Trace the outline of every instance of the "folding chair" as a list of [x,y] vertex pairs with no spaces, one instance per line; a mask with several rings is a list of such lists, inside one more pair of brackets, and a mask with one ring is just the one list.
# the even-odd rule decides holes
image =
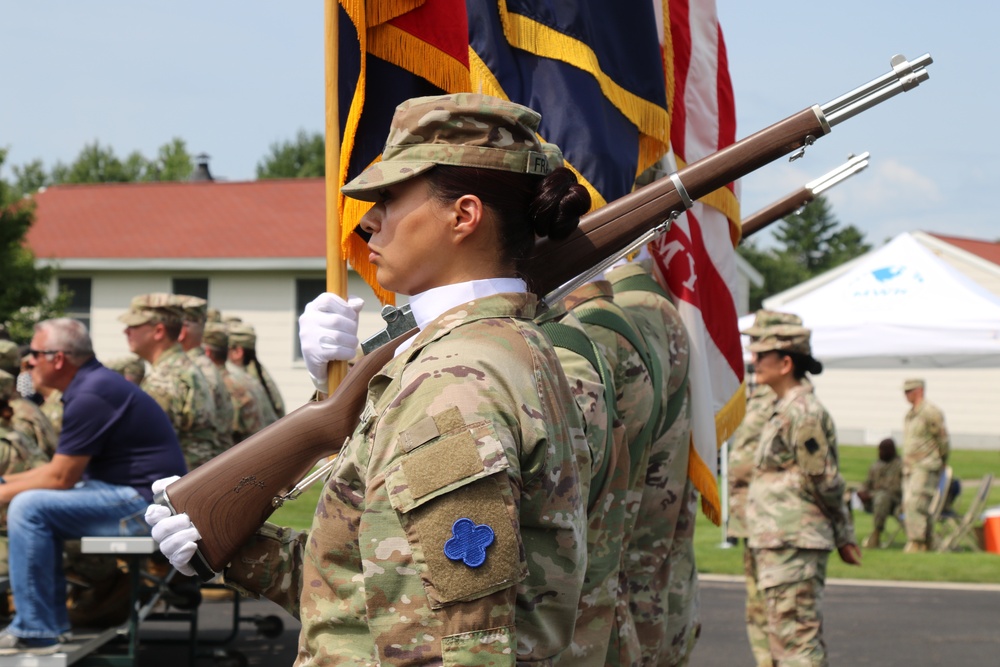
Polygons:
[[[947,494],[950,487],[953,476],[953,469],[947,465],[941,473],[938,486],[932,498],[929,510],[929,520],[935,523],[931,525],[936,525],[947,502]],[[898,524],[895,530],[884,546],[887,547],[892,544],[901,531],[905,533],[905,514],[901,509],[894,517]]]
[[962,518],[941,542],[937,550],[942,552],[947,551],[957,551],[963,541],[974,551],[982,551],[981,547],[971,534],[973,525],[985,507],[994,477],[991,472],[983,477],[976,494]]

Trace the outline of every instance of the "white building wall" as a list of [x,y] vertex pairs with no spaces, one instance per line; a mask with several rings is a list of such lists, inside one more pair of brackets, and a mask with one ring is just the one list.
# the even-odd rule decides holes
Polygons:
[[943,410],[953,447],[964,449],[1000,449],[1000,369],[911,369],[907,370],[893,369],[844,370],[828,369],[813,378],[818,398],[831,413],[837,428],[839,442],[847,444],[876,444],[885,437],[892,437],[901,444],[904,417],[909,408],[902,391],[903,380],[913,377],[924,378],[927,383],[926,398]]

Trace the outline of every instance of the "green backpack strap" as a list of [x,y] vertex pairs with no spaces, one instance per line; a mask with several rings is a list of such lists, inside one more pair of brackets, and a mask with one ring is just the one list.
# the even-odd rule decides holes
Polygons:
[[606,429],[605,455],[599,468],[592,471],[588,507],[592,507],[597,500],[596,493],[604,487],[613,448],[614,424],[617,413],[613,381],[606,361],[594,344],[583,332],[578,329],[557,321],[548,321],[537,324],[548,335],[554,346],[569,350],[586,359],[596,371],[603,385],[608,417]]
[[[608,310],[592,308],[581,308],[573,312],[581,322],[613,331],[626,339],[639,354],[650,376],[653,393],[653,405],[658,407],[662,402],[663,369],[655,352],[647,346],[643,337],[631,324],[619,315]],[[661,422],[660,415],[656,414],[645,422],[638,436],[629,445],[629,451],[635,461],[640,460],[642,452],[646,450],[657,434],[657,424]]]

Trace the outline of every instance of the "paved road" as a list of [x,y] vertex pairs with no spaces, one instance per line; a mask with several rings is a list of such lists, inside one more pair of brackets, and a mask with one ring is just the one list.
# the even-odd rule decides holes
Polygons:
[[[979,587],[961,586],[956,587],[833,581],[828,587],[825,602],[825,629],[832,665],[886,665],[963,667],[970,665],[1000,666],[1000,586]],[[705,627],[689,667],[752,667],[753,663],[746,642],[743,626],[743,583],[736,578],[704,576],[702,583],[702,615]],[[283,620],[284,632],[274,639],[258,635],[254,622],[241,622],[236,640],[224,647],[241,652],[249,665],[290,666],[294,660],[299,624],[270,602],[243,601],[240,614],[245,617],[276,615]],[[147,622],[141,634],[140,664],[144,667],[177,667],[188,664],[188,625],[180,622]],[[199,609],[200,640],[223,640],[233,627],[232,604],[227,602],[204,602]],[[210,652],[221,647],[201,646],[194,665],[201,666],[237,667],[236,663],[213,658]],[[171,644],[149,643],[154,639],[172,640]]]

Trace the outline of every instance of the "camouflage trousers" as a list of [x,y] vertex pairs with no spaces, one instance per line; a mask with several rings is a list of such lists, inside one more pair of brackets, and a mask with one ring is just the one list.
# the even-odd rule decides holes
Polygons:
[[899,497],[887,491],[875,491],[871,501],[871,511],[873,515],[873,526],[874,530],[880,533],[884,531],[887,519],[899,511],[901,503]]
[[689,479],[684,490],[684,502],[678,518],[673,542],[669,554],[669,564],[667,611],[665,642],[660,651],[661,664],[676,667],[682,667],[688,663],[700,632],[699,608],[700,604],[698,577],[695,560],[693,536],[698,503],[698,495]]
[[753,551],[744,539],[744,565],[746,580],[747,596],[745,614],[747,635],[755,663],[759,667],[773,667],[767,625],[767,608],[763,593],[757,586],[757,569]]
[[904,476],[903,501],[907,539],[910,542],[920,542],[929,544],[934,529],[930,517],[930,506],[940,480],[940,471],[917,468],[913,468]]
[[828,667],[826,648],[822,635],[822,617],[820,609],[825,583],[829,551],[794,549],[757,549],[754,553],[758,574],[758,583],[762,590],[766,606],[768,636],[773,663],[782,667]]

